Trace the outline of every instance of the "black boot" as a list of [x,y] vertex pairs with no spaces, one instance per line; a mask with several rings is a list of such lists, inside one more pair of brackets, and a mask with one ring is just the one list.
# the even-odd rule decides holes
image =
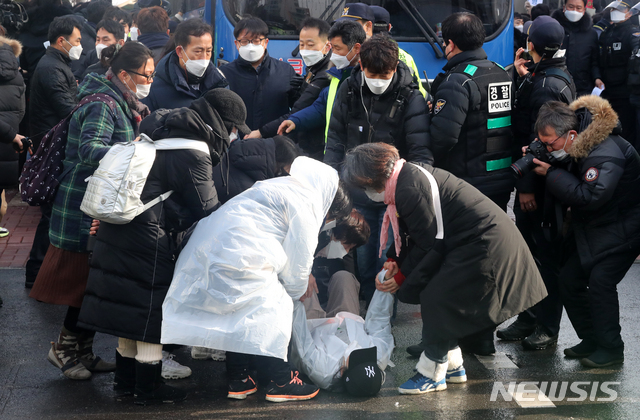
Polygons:
[[538,325],[533,333],[522,341],[522,345],[524,349],[529,350],[541,350],[556,344],[558,339],[558,334],[550,335],[547,331],[543,326]]
[[499,339],[506,341],[517,341],[522,340],[532,334],[535,330],[535,324],[533,324],[523,321],[519,318],[513,323],[504,329],[497,330],[496,334]]
[[116,349],[116,362],[114,383],[113,387],[117,398],[134,395],[136,380],[136,362],[134,358],[123,357]]
[[616,348],[607,348],[600,346],[598,346],[597,350],[587,357],[580,360],[581,365],[592,368],[601,368],[624,363],[624,346]]
[[406,350],[411,356],[415,357],[419,357],[422,353],[423,352],[425,347],[422,341],[418,344],[412,345],[413,346],[408,346]]
[[136,379],[134,397],[134,403],[140,405],[166,403],[172,403],[184,400],[187,393],[182,390],[175,388],[165,384],[161,376],[162,370],[162,362],[153,363],[143,363],[135,361],[136,371]]
[[570,348],[564,349],[564,353],[567,358],[585,358],[589,356],[596,351],[597,347],[597,343],[595,339],[588,338],[583,340],[578,344]]

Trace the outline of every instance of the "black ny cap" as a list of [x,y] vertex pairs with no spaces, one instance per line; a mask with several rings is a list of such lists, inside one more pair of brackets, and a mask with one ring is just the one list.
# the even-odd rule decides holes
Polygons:
[[374,396],[379,392],[383,383],[383,373],[377,364],[377,349],[375,346],[370,348],[354,350],[349,356],[348,365],[349,367],[343,376],[344,385],[348,393],[354,396],[364,397],[365,396]]

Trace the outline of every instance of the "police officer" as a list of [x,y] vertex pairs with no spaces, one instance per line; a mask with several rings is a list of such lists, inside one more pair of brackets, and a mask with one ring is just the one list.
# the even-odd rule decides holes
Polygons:
[[[628,138],[624,138],[638,150],[640,150],[640,45],[638,45],[632,52],[629,63],[629,75],[627,80],[630,94],[630,102],[634,109],[636,129],[636,136],[634,139]],[[632,8],[632,13],[637,15],[640,10],[640,3]]]
[[636,137],[636,121],[635,108],[630,105],[630,91],[627,85],[628,67],[632,51],[638,47],[640,39],[640,29],[637,24],[637,20],[634,16],[639,10],[630,8],[628,1],[614,1],[607,6],[605,13],[610,15],[610,24],[598,23],[605,28],[599,39],[599,66],[604,89],[601,96],[609,101],[619,117],[622,125],[622,136],[633,144]]
[[[521,340],[524,348],[534,350],[547,348],[557,342],[562,309],[558,288],[558,278],[561,261],[561,239],[557,233],[562,222],[559,218],[557,204],[546,192],[544,181],[531,172],[517,181],[516,185],[517,193],[514,208],[516,224],[526,241],[537,263],[549,295],[530,310],[520,314],[516,322],[496,333],[499,338],[509,341]],[[556,20],[548,16],[539,16],[529,26],[525,23],[525,32],[529,35],[528,46],[532,60],[528,62],[522,59],[523,48],[518,51],[514,65],[520,77],[516,82],[517,89],[513,115],[513,130],[516,142],[525,147],[538,136],[534,126],[540,107],[549,101],[559,101],[569,105],[576,97],[575,86],[566,66],[565,57],[556,57],[564,38],[564,29]],[[542,228],[543,221],[546,227]]]

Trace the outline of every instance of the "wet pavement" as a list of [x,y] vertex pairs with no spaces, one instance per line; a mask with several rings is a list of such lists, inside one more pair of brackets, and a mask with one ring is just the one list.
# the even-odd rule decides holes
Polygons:
[[[312,401],[275,404],[264,401],[264,392],[260,392],[243,401],[226,400],[225,370],[222,362],[192,360],[186,347],[176,351],[176,360],[191,367],[193,374],[190,378],[170,382],[188,391],[188,399],[181,404],[146,407],[135,406],[131,400],[115,401],[112,390],[113,374],[96,374],[88,381],[69,381],[46,360],[50,340],[56,339],[66,308],[39,303],[28,298],[28,291],[23,288],[24,269],[0,269],[0,296],[5,300],[0,312],[0,419],[244,419],[249,418],[306,419],[514,419],[640,419],[640,304],[640,265],[635,264],[619,286],[623,335],[626,345],[625,364],[609,369],[589,369],[581,367],[577,361],[564,358],[561,350],[579,341],[564,314],[558,347],[536,352],[523,351],[519,343],[496,342],[498,356],[481,360],[471,355],[463,355],[469,381],[464,384],[450,384],[446,391],[414,396],[400,396],[395,388],[412,375],[415,362],[405,351],[406,346],[418,342],[421,323],[418,306],[400,304],[394,328],[396,347],[392,359],[396,366],[387,369],[387,379],[378,397],[358,398],[323,391]],[[97,334],[94,351],[105,359],[113,360],[116,343],[115,337]],[[518,390],[528,392],[535,385],[544,391],[534,398],[535,394],[518,394]],[[492,391],[497,394],[492,402]],[[510,389],[516,397],[511,398]]]

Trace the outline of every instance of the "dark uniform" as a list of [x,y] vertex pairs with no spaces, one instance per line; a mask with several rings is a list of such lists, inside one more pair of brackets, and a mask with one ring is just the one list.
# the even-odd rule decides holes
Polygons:
[[630,95],[629,99],[632,106],[634,107],[636,128],[636,139],[625,139],[634,146],[636,150],[640,150],[640,81],[640,46],[638,46],[632,52],[629,63],[629,73],[627,81]]
[[443,69],[446,73],[439,74],[433,83],[432,90],[434,96],[430,129],[431,142],[434,155],[435,166],[446,170],[470,183],[506,211],[506,207],[515,184],[515,180],[509,168],[514,154],[514,143],[511,128],[511,114],[513,99],[513,83],[511,78],[502,67],[488,60],[484,50],[480,48],[476,50],[462,52],[453,57]]
[[[558,334],[562,312],[562,304],[560,300],[558,288],[558,277],[561,264],[561,239],[547,236],[541,226],[544,221],[550,223],[556,209],[554,200],[546,193],[544,179],[531,172],[516,182],[517,194],[514,207],[517,225],[538,264],[539,269],[548,291],[548,296],[533,308],[520,315],[518,321],[533,328],[536,324],[544,329],[543,333],[552,336]],[[569,104],[576,98],[575,84],[568,72],[564,58],[553,58],[541,61],[538,65],[531,63],[529,68],[530,72],[516,82],[518,87],[513,115],[513,128],[514,136],[521,146],[526,146],[537,137],[534,127],[540,107],[549,101],[559,101]],[[525,212],[520,208],[519,193],[534,193],[538,210]],[[502,338],[501,331],[497,335]],[[556,222],[553,227],[558,228]]]
[[599,63],[601,78],[606,87],[601,96],[609,101],[619,117],[622,125],[622,136],[632,144],[636,142],[636,119],[635,110],[630,103],[630,93],[627,82],[629,60],[633,51],[638,47],[640,39],[640,29],[636,23],[637,19],[633,17],[623,22],[609,25],[603,31],[599,39]]

